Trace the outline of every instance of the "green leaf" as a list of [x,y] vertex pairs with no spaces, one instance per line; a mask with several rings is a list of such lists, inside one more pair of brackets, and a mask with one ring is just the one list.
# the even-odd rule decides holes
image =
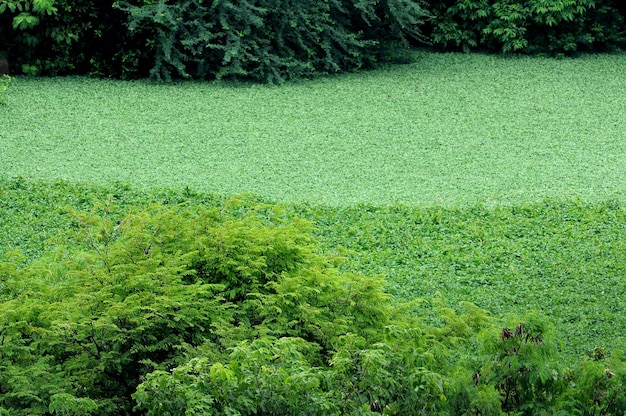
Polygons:
[[35,26],[39,23],[39,17],[38,17],[27,12],[22,12],[13,18],[13,29],[25,30],[31,28]]

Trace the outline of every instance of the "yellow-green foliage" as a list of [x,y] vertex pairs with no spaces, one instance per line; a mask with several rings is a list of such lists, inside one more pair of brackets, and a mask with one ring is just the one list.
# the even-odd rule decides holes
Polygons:
[[[367,404],[377,377],[384,377],[377,396],[388,395],[390,403],[396,401],[395,389],[406,392],[409,385],[398,385],[387,392],[387,383],[411,376],[429,380],[424,391],[436,398],[443,394],[439,376],[430,374],[426,340],[409,319],[398,316],[379,278],[366,278],[335,270],[332,259],[319,256],[308,232],[310,225],[302,220],[291,219],[276,206],[249,207],[244,200],[234,200],[219,208],[154,207],[131,211],[121,219],[112,218],[110,205],[103,204],[91,212],[73,212],[74,226],[70,241],[50,255],[21,268],[19,258],[9,259],[0,265],[2,287],[0,356],[2,360],[0,405],[14,414],[44,414],[50,409],[64,409],[75,404],[88,413],[107,414],[132,411],[132,396],[145,375],[155,372],[148,380],[165,377],[173,368],[206,361],[209,368],[248,366],[238,377],[273,366],[278,352],[286,348],[294,354],[282,357],[291,377],[299,359],[319,381],[324,396],[332,386],[352,408]],[[333,379],[321,380],[316,367],[333,367]],[[243,353],[266,358],[251,362],[239,362]],[[412,351],[411,357],[396,353],[397,344]],[[150,410],[152,399],[139,395],[142,405]],[[422,391],[414,397],[425,397]]]
[[504,325],[473,304],[465,303],[461,314],[442,305],[434,310],[439,326],[428,326],[415,317],[413,305],[398,305],[385,291],[381,277],[366,277],[337,269],[340,259],[320,254],[309,223],[275,205],[265,205],[244,196],[211,208],[196,204],[119,209],[108,200],[85,212],[66,209],[70,229],[48,243],[57,247],[38,259],[28,262],[16,252],[7,254],[0,266],[0,413],[15,415],[76,414],[218,415],[227,414],[251,415],[438,414],[556,413],[593,406],[607,414],[621,415],[626,409],[623,362],[591,362],[570,370],[558,360],[558,344],[547,320],[532,314]]

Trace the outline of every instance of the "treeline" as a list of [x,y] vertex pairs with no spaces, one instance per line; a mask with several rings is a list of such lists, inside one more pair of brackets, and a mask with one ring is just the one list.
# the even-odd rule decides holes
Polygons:
[[613,0],[449,0],[445,1],[385,0],[322,0],[295,2],[288,0],[139,0],[100,2],[88,0],[0,0],[0,52],[10,58],[12,74],[60,75],[77,74],[126,79],[151,76],[156,79],[189,78],[201,79],[238,78],[268,82],[371,67],[380,63],[407,59],[411,46],[427,45],[438,50],[512,52],[535,54],[566,55],[591,51],[609,51],[623,48],[626,43],[624,24],[625,6]]

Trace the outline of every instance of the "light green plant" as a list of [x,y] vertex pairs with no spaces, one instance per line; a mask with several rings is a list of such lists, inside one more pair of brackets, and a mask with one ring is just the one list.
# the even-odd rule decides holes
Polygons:
[[6,93],[10,85],[14,83],[15,79],[7,74],[3,74],[0,78],[0,104],[5,105],[8,103],[8,98],[6,97]]
[[[626,77],[611,77],[626,66],[626,54],[586,56],[576,60],[532,58],[509,59],[477,54],[438,54],[419,52],[419,63],[287,85],[278,88],[194,82],[177,83],[163,88],[143,82],[121,82],[83,78],[56,78],[18,77],[9,99],[15,104],[10,118],[2,118],[2,158],[12,163],[0,163],[0,174],[53,180],[60,177],[75,182],[130,182],[146,188],[177,188],[186,186],[199,191],[230,195],[248,191],[281,202],[304,202],[335,206],[358,204],[386,205],[396,202],[404,204],[458,206],[484,201],[488,205],[539,202],[545,197],[578,196],[595,201],[626,188],[620,155],[626,120],[621,110],[626,104]],[[44,123],[37,123],[37,146],[24,139],[33,116],[45,107]],[[156,102],[160,103],[157,112],[145,111]],[[42,170],[35,173],[34,159]],[[584,123],[576,122],[584,113]]]
[[[0,405],[16,414],[45,414],[45,408],[61,414],[97,411],[99,415],[130,413],[133,406],[131,398],[146,375],[154,373],[150,380],[137,398],[140,407],[156,415],[172,400],[174,412],[188,413],[209,398],[225,411],[238,403],[240,414],[252,414],[266,407],[274,410],[302,408],[307,392],[320,403],[318,415],[336,406],[344,415],[378,403],[401,410],[419,404],[436,409],[442,405],[445,380],[435,371],[431,343],[416,322],[396,310],[380,279],[339,272],[333,266],[333,259],[317,255],[307,222],[290,217],[280,207],[259,205],[245,198],[231,200],[219,209],[150,207],[133,211],[116,221],[108,214],[113,207],[105,202],[89,213],[72,213],[75,229],[54,244],[71,244],[23,268],[11,260],[0,263],[0,323],[0,338],[0,384],[3,388]],[[171,395],[166,387],[173,368],[187,380],[196,376],[185,374],[186,365],[197,367],[193,358],[205,360],[208,373],[197,376],[207,383],[205,387],[183,386]],[[181,403],[176,395],[183,391],[205,397],[199,402],[191,396]],[[231,378],[210,379],[222,366]],[[156,399],[162,403],[153,411]]]
[[82,416],[89,415],[98,410],[98,406],[94,401],[88,398],[78,398],[70,394],[64,393],[58,393],[50,397],[49,411],[54,414],[71,416]]

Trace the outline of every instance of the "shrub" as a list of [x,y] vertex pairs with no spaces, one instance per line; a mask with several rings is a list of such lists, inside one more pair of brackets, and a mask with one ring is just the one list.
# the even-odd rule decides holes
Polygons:
[[415,0],[358,1],[354,0],[324,0],[305,2],[292,2],[284,0],[239,1],[223,0],[188,0],[176,2],[166,0],[105,2],[58,0],[5,0],[0,3],[0,43],[8,46],[16,67],[28,75],[53,75],[86,74],[123,78],[152,77],[167,80],[173,77],[212,78],[236,77],[273,82],[280,80],[372,66],[377,60],[391,59],[407,46],[407,39],[421,39],[420,28],[426,13]]
[[491,359],[484,364],[476,377],[476,384],[485,383],[494,387],[499,394],[502,405],[502,410],[509,412],[516,411],[529,412],[548,411],[556,401],[564,386],[563,376],[555,361],[557,350],[557,346],[551,333],[552,329],[545,319],[541,319],[530,314],[524,321],[518,322],[514,328],[505,327],[500,330],[499,337],[491,335],[484,345],[484,354]]
[[428,326],[413,316],[414,306],[393,303],[380,277],[365,277],[337,270],[340,259],[321,255],[311,235],[311,225],[276,206],[260,204],[248,198],[235,198],[211,210],[202,206],[150,207],[131,209],[124,215],[109,203],[99,204],[90,212],[67,211],[73,220],[72,231],[48,242],[58,248],[30,264],[16,252],[8,253],[0,268],[0,414],[25,415],[65,414],[104,415],[131,414],[165,415],[178,414],[307,414],[311,415],[434,414],[549,414],[593,408],[606,414],[622,414],[626,401],[623,362],[606,364],[599,359],[569,370],[557,360],[558,346],[549,322],[532,314],[505,327],[473,304],[466,303],[462,314],[441,306],[437,311],[439,327]]
[[[224,374],[235,374],[221,381],[241,383],[234,386],[216,385],[219,390],[235,389],[225,397],[211,391],[226,409],[229,396],[259,394],[260,403],[283,403],[263,400],[265,394],[273,394],[281,375],[319,385],[320,398],[335,394],[321,406],[343,403],[343,408],[358,409],[375,402],[391,404],[414,388],[421,388],[410,397],[436,407],[442,392],[441,376],[426,369],[432,366],[428,340],[392,307],[379,279],[361,277],[335,270],[330,259],[317,255],[304,221],[288,218],[276,207],[249,208],[235,201],[225,207],[209,210],[156,207],[131,213],[118,221],[107,217],[105,205],[100,213],[74,213],[76,230],[71,252],[64,248],[47,258],[23,267],[19,256],[0,263],[1,292],[0,363],[0,406],[15,414],[44,414],[52,408],[65,412],[74,409],[101,414],[132,414],[133,397],[144,376],[148,380],[137,397],[142,408],[150,410],[153,397],[146,396],[149,384],[203,365],[213,373],[222,365]],[[261,370],[261,365],[268,369],[261,394],[246,379]],[[284,391],[287,402],[305,391],[294,387]],[[169,390],[165,387],[155,394],[162,398]],[[281,361],[275,361],[279,350],[285,354]],[[408,384],[398,385],[401,376]]]
[[599,415],[621,415],[626,414],[626,361],[622,359],[605,362],[598,360],[586,360],[579,365],[569,377],[572,387],[561,399],[561,408],[564,414],[574,414],[586,416]]
[[[552,414],[560,401],[561,394],[567,389],[567,367],[557,361],[557,343],[553,336],[553,330],[546,320],[531,313],[523,321],[519,321],[513,326],[500,327],[494,326],[482,332],[480,347],[475,350],[479,355],[473,358],[465,357],[465,373],[459,372],[455,392],[452,396],[451,409],[454,414],[471,415],[532,414]],[[470,375],[467,370],[474,368]]]
[[271,82],[359,68],[371,65],[393,49],[383,46],[406,41],[408,37],[421,39],[419,28],[426,13],[415,0],[362,1],[348,0],[334,0],[299,2],[280,0],[264,0],[256,2],[189,0],[178,2],[159,0],[152,2],[120,2],[118,6],[129,14],[129,30],[148,39],[156,62],[150,73],[153,78],[169,80],[173,77],[196,78],[215,78],[236,77]]
[[546,1],[541,0],[458,0],[432,3],[433,18],[431,22],[433,43],[447,49],[468,51],[478,49],[485,49],[504,52],[542,53],[554,55],[599,50],[610,50],[624,46],[626,37],[623,27],[623,18],[613,6],[611,1],[573,0]]

